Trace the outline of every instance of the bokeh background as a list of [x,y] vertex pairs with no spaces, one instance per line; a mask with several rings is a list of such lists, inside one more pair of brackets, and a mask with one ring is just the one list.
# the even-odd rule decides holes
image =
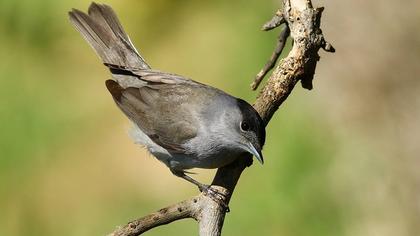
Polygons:
[[[420,1],[342,1],[324,0],[313,3],[327,8],[322,19],[324,35],[337,49],[336,55],[322,52],[314,83],[315,89],[309,92],[297,87],[269,124],[267,141],[264,151],[266,162],[264,166],[256,164],[244,172],[230,205],[232,212],[226,216],[224,235],[271,235],[304,236],[324,235],[411,236],[420,235],[420,93]],[[111,77],[93,52],[69,23],[66,12],[72,7],[87,10],[90,0],[65,1],[45,0],[0,0],[0,235],[28,236],[35,235],[105,235],[126,222],[197,193],[196,188],[172,175],[167,168],[133,143],[127,135],[129,125],[126,118],[119,112],[105,88],[104,80]],[[115,8],[135,44],[153,67],[187,76],[222,89],[252,102],[258,93],[250,91],[249,84],[271,54],[278,31],[265,33],[259,31],[260,26],[273,15],[281,1],[250,0],[246,1],[103,0]],[[197,224],[192,220],[184,220],[150,231],[145,235],[197,235]],[[214,171],[198,171],[197,179],[210,183]]]

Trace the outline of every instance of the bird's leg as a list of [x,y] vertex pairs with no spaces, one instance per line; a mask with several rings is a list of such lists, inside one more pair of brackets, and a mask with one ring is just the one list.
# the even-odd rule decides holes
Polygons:
[[170,169],[173,174],[178,177],[182,178],[198,187],[199,191],[204,193],[207,195],[216,202],[220,204],[225,207],[227,212],[229,212],[230,211],[228,206],[224,201],[225,198],[226,200],[226,196],[218,191],[214,189],[209,185],[203,184],[199,182],[191,177],[185,174],[185,172],[183,171],[178,170]]
[[[191,177],[185,174],[187,172],[178,170],[171,169],[171,172],[176,176],[182,178],[195,185],[198,187],[200,192],[202,192],[209,191],[210,187],[210,185],[203,184],[199,182]],[[212,191],[211,189],[210,191]]]
[[183,171],[171,170],[172,173],[177,176],[184,179],[193,184],[197,186],[198,187],[200,192],[202,192],[207,190],[211,187],[209,185],[203,184],[199,182],[191,177],[187,175]]

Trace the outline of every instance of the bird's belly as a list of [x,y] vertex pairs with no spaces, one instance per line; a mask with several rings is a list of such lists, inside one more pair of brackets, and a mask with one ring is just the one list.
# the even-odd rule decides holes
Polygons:
[[139,144],[147,148],[148,151],[159,160],[163,162],[167,165],[168,165],[168,160],[172,158],[172,155],[165,149],[155,143],[143,132],[140,129],[137,125],[133,124],[133,128],[130,131],[130,135],[137,145],[138,144]]
[[131,131],[130,135],[135,141],[138,144],[145,146],[151,154],[170,168],[177,170],[182,170],[195,168],[199,168],[210,169],[219,168],[228,164],[234,161],[240,154],[234,150],[223,149],[213,150],[199,154],[194,152],[187,154],[170,153],[165,149],[155,143],[135,125]]

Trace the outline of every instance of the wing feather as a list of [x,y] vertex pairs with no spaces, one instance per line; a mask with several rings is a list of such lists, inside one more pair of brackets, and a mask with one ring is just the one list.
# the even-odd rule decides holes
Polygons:
[[[146,85],[141,87],[132,87],[124,88],[119,86],[117,82],[113,81],[106,83],[118,106],[147,136],[157,144],[163,147],[173,153],[184,153],[185,151],[182,145],[197,135],[197,120],[187,103],[190,97],[191,85],[185,84],[168,84],[162,83],[150,85]],[[118,85],[119,89],[115,89]]]

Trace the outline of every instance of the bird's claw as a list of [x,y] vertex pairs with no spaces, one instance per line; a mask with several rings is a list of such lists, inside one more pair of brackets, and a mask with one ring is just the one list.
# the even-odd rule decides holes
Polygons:
[[214,201],[220,205],[224,207],[226,212],[230,212],[230,209],[228,205],[225,201],[226,198],[227,200],[227,196],[222,193],[216,189],[212,188],[210,185],[206,185],[202,184],[204,185],[199,186],[199,190],[205,195],[209,197]]

